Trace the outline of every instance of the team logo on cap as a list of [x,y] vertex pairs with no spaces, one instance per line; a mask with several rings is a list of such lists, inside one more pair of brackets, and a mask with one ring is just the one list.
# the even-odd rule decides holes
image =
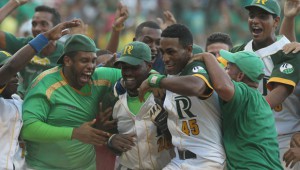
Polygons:
[[207,73],[205,69],[204,68],[200,66],[197,66],[193,68],[192,72],[197,73]]
[[290,74],[294,72],[294,69],[292,65],[288,63],[283,63],[280,67],[280,72],[281,72],[285,74]]
[[125,47],[123,52],[123,56],[125,54],[131,54],[132,49],[133,51],[133,46],[131,45],[129,45]]
[[260,3],[264,5],[265,5],[265,3],[269,0],[257,0],[256,4],[257,2],[259,4]]

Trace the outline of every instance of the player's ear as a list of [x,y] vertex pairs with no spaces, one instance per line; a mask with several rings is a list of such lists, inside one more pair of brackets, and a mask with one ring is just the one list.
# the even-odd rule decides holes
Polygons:
[[145,62],[147,66],[147,71],[150,72],[152,68],[152,63],[150,62]]
[[243,79],[245,75],[243,72],[239,72],[237,75],[236,81],[239,82],[241,82]]
[[66,66],[70,66],[72,62],[72,60],[69,56],[65,55],[63,59],[64,65]]

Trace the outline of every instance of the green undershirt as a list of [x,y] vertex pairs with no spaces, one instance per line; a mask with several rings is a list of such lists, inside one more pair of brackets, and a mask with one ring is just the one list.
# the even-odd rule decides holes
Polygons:
[[[140,102],[138,96],[134,97],[132,97],[128,95],[127,96],[127,104],[129,109],[135,116],[139,113],[140,109],[144,103],[145,102]],[[149,92],[148,91],[145,95],[145,100],[147,100],[147,99],[151,93]]]

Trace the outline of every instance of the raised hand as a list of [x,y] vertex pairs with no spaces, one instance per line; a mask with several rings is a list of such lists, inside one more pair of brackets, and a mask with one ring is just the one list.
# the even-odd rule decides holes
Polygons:
[[76,18],[73,20],[78,20],[80,23],[81,24],[75,27],[70,28],[70,34],[80,34],[87,35],[87,33],[88,25],[83,22],[82,19]]
[[64,22],[57,25],[51,29],[44,33],[43,33],[46,38],[47,36],[48,40],[57,40],[62,37],[62,36],[70,33],[70,29],[69,28],[77,27],[81,25],[81,23],[79,19],[72,19],[74,20]]
[[284,6],[284,16],[287,17],[294,17],[298,15],[300,10],[300,0],[286,0]]
[[119,1],[117,9],[115,13],[115,20],[113,24],[113,28],[115,31],[119,31],[124,28],[124,23],[128,17],[129,15],[127,6],[124,5],[120,2]]
[[105,131],[112,130],[117,128],[117,121],[116,119],[110,120],[110,118],[112,115],[112,109],[111,107],[107,108],[104,112],[102,106],[102,102],[100,102],[99,105],[99,114],[98,125],[100,129]]
[[162,18],[157,18],[158,24],[159,24],[161,29],[163,30],[167,27],[171,25],[176,24],[177,21],[176,20],[174,16],[171,12],[167,10],[168,11],[164,11],[164,17],[165,21],[164,22]]
[[97,119],[95,119],[90,122],[87,122],[83,124],[79,127],[78,128],[74,128],[72,135],[72,139],[76,139],[84,143],[91,144],[97,146],[101,146],[106,144],[110,135],[110,134],[101,130],[96,129],[92,127],[95,124],[96,120]]

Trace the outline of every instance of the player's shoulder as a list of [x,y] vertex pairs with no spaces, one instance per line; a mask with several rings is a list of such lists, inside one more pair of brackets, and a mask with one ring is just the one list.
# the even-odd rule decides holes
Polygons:
[[62,80],[61,73],[61,68],[62,67],[59,66],[46,70],[37,76],[33,81],[30,87],[31,88],[33,88],[38,85],[41,86],[51,86],[52,84]]
[[180,75],[190,75],[199,73],[203,73],[207,74],[206,67],[204,63],[200,61],[194,61],[186,65]]

